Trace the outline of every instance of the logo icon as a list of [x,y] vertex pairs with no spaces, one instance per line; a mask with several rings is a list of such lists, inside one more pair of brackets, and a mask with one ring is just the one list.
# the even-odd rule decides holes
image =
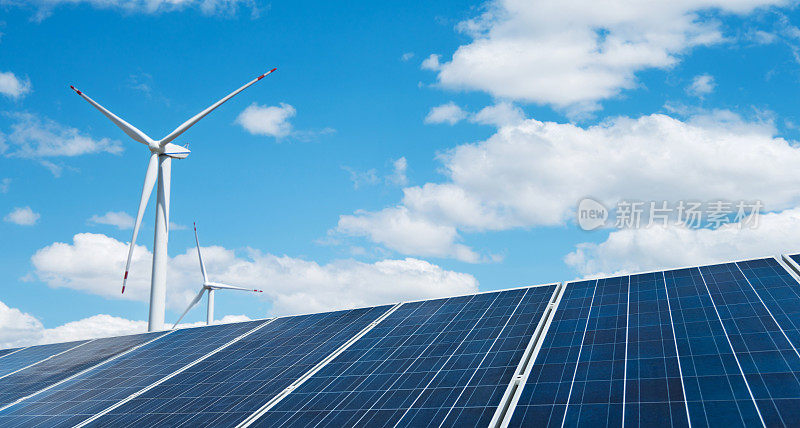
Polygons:
[[589,231],[596,229],[604,225],[608,217],[608,209],[599,202],[590,198],[584,198],[579,202],[577,212],[577,219],[579,227],[584,230]]

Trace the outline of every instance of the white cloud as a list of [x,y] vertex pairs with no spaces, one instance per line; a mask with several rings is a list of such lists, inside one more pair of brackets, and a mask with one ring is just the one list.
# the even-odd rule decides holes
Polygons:
[[7,193],[10,189],[11,181],[13,181],[9,178],[5,178],[1,180],[0,181],[0,193],[4,193],[3,194]]
[[694,77],[692,82],[687,88],[687,92],[693,95],[700,97],[704,95],[710,94],[715,89],[716,85],[714,77],[708,74],[704,74]]
[[453,102],[449,102],[449,103],[431,108],[424,120],[425,123],[430,124],[437,124],[446,123],[450,125],[453,125],[467,117],[468,113]]
[[598,102],[637,85],[635,72],[651,68],[666,68],[680,61],[680,56],[696,46],[718,43],[724,39],[717,16],[733,15],[745,16],[758,7],[785,4],[784,0],[696,0],[655,2],[620,0],[604,2],[602,8],[590,0],[495,0],[488,3],[482,16],[459,23],[458,29],[472,38],[471,43],[459,47],[448,62],[431,61],[429,69],[438,70],[438,81],[441,86],[452,89],[469,89],[483,91],[496,97],[551,105],[569,111],[585,111],[598,108]]
[[[477,280],[470,275],[446,270],[424,261],[410,258],[366,263],[349,260],[341,260],[322,265],[315,262],[286,256],[278,256],[249,249],[246,257],[239,257],[231,250],[215,246],[202,248],[205,265],[213,280],[265,290],[263,294],[271,301],[273,314],[303,313],[395,302],[403,300],[469,293],[477,290]],[[52,287],[63,287],[111,298],[121,298],[146,302],[149,298],[149,282],[151,253],[142,246],[135,247],[126,294],[120,295],[121,278],[127,253],[127,244],[101,234],[82,233],[74,236],[72,243],[54,243],[37,251],[31,259],[37,277]],[[190,248],[184,253],[171,258],[168,276],[168,307],[182,311],[197,292],[200,280],[196,249]]]
[[408,184],[407,171],[407,161],[405,157],[401,157],[393,162],[393,171],[391,175],[387,177],[387,181],[395,185],[402,186]]
[[421,64],[421,68],[424,69],[436,71],[440,69],[440,64],[439,60],[441,56],[436,54],[431,54],[430,56],[423,60]]
[[18,207],[14,208],[11,212],[4,217],[4,221],[18,225],[29,226],[35,225],[39,219],[41,217],[39,213],[34,212],[31,208],[26,206],[27,207]]
[[134,226],[134,218],[128,214],[121,211],[117,212],[109,211],[101,216],[99,215],[94,215],[87,221],[92,224],[111,225],[121,230],[130,229]]
[[565,257],[565,262],[583,275],[592,276],[615,273],[632,272],[716,263],[726,261],[769,256],[784,253],[797,253],[800,248],[800,208],[792,208],[780,212],[761,215],[756,229],[729,223],[717,229],[693,229],[675,226],[640,229],[625,229],[611,232],[606,240],[600,243],[583,243]]
[[[82,135],[77,129],[61,125],[49,119],[42,119],[30,113],[14,113],[9,116],[17,121],[10,126],[12,131],[5,139],[5,149],[0,152],[9,157],[32,158],[38,158],[62,156],[76,156],[93,153],[103,153],[120,154],[123,150],[121,143],[117,141],[105,138],[98,140]],[[2,150],[4,145],[0,145]]]
[[401,204],[375,212],[359,211],[352,215],[341,216],[336,231],[346,235],[364,236],[376,243],[407,255],[436,255],[466,260],[475,259],[474,252],[461,243],[460,233],[560,225],[572,220],[577,202],[588,195],[611,208],[620,200],[762,200],[768,211],[780,210],[800,205],[800,196],[793,189],[800,179],[800,148],[778,136],[771,123],[745,120],[728,111],[716,111],[682,121],[659,113],[635,119],[620,117],[589,127],[530,120],[502,127],[486,141],[458,146],[440,156],[447,181],[405,188]]
[[406,62],[413,58],[416,55],[412,52],[407,52],[402,54],[401,59],[402,61]]
[[499,127],[515,125],[525,120],[525,114],[520,108],[508,102],[500,102],[494,105],[485,107],[477,113],[471,116],[470,121],[481,124],[491,125]]
[[254,103],[249,106],[237,117],[236,122],[251,134],[258,135],[264,135],[279,138],[288,136],[292,131],[292,126],[289,119],[295,116],[296,112],[295,108],[288,104],[280,103],[280,106],[262,106]]
[[392,208],[388,208],[378,212],[357,212],[353,215],[341,215],[336,230],[340,233],[353,236],[366,236],[372,241],[404,254],[412,254],[422,256],[449,257],[468,262],[476,262],[480,261],[480,256],[464,245],[456,243],[458,239],[458,232],[454,226],[434,223],[423,217],[417,216],[406,207],[401,206]]
[[[178,11],[190,8],[199,9],[204,15],[234,15],[241,9],[249,9],[252,17],[258,17],[260,12],[254,0],[32,0],[26,5],[37,7],[37,12],[35,19],[40,21],[50,16],[55,8],[64,5],[86,4],[99,9],[114,9],[129,13],[157,14],[158,13]],[[0,0],[0,4],[20,5],[24,4],[11,0]]]
[[31,91],[31,84],[29,79],[21,79],[11,72],[0,72],[0,93],[10,98],[19,99]]
[[[147,331],[147,321],[131,320],[106,314],[100,314],[74,321],[52,328],[45,328],[39,319],[32,315],[10,307],[0,300],[0,349],[51,343],[63,342],[143,333]],[[228,315],[214,323],[225,323],[247,321],[248,317],[241,315]],[[205,322],[181,323],[178,328],[205,326]]]

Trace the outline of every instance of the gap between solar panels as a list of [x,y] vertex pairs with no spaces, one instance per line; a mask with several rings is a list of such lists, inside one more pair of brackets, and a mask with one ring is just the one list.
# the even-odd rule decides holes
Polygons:
[[[84,374],[127,354],[139,348],[155,341],[172,333],[174,329],[130,349],[126,351],[113,356],[99,363],[85,369],[73,375],[45,387],[33,393],[18,399],[0,408],[0,411],[2,411],[39,394],[64,383]],[[74,349],[92,341],[88,341],[80,345],[72,348],[71,348],[64,352]],[[37,364],[46,360],[50,358],[37,362]],[[53,356],[54,357],[61,354],[60,353]]]
[[[138,391],[130,395],[126,398],[122,400],[80,423],[75,428],[83,427],[135,398],[177,375],[202,362],[210,357],[242,339],[268,325],[277,319],[272,317],[265,322],[246,332],[240,335],[205,355],[157,381]],[[171,329],[168,334],[175,331]]]
[[566,284],[562,282],[557,284],[556,288],[548,304],[547,308],[530,340],[513,376],[489,425],[490,428],[506,428],[510,422],[513,412],[538,354],[551,323],[554,315],[563,295]]
[[350,347],[354,343],[369,332],[382,321],[396,311],[399,307],[403,305],[403,301],[396,304],[350,339],[343,344],[332,353],[318,363],[294,382],[266,403],[258,410],[237,425],[237,428],[241,428],[248,427],[256,421],[264,414],[278,403],[295,389],[301,385],[330,362]]
[[800,267],[789,255],[784,254],[775,257],[779,264],[796,280],[800,283]]

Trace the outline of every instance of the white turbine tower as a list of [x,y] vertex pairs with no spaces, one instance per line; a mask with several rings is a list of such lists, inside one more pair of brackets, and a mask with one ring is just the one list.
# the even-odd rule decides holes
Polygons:
[[148,331],[162,330],[165,316],[167,248],[169,229],[169,215],[171,159],[185,159],[191,151],[187,148],[170,143],[176,138],[212,111],[237,94],[277,69],[273,68],[221,99],[182,124],[161,140],[154,140],[135,127],[118,117],[83,93],[72,86],[73,90],[108,118],[131,138],[140,143],[147,145],[151,153],[147,169],[127,259],[122,288],[124,294],[133,251],[144,212],[157,177],[158,183],[154,241]]
[[199,301],[207,290],[208,292],[207,321],[207,325],[212,325],[214,314],[214,294],[215,290],[224,289],[228,289],[252,292],[262,292],[262,290],[245,288],[209,281],[202,257],[198,238],[197,234],[196,225],[193,224],[199,261],[203,279],[203,283],[200,290],[183,313],[175,323],[173,327],[174,329],[183,318]]

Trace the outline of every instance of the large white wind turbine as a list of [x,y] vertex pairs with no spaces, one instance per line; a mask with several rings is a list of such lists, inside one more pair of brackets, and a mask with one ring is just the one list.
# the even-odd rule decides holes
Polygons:
[[208,292],[207,321],[208,326],[212,324],[214,315],[214,294],[215,290],[226,289],[254,292],[262,292],[262,290],[255,289],[251,289],[214,282],[209,281],[202,257],[199,241],[197,234],[196,225],[193,224],[199,261],[203,279],[203,283],[200,290],[183,313],[175,323],[173,327],[174,329],[183,318],[199,301],[207,290]]
[[191,151],[187,148],[170,143],[176,138],[212,111],[237,94],[277,69],[273,68],[221,99],[182,124],[161,140],[156,141],[108,110],[74,87],[70,87],[104,115],[135,141],[147,145],[151,153],[147,169],[140,201],[129,249],[123,281],[122,291],[124,294],[133,251],[144,212],[157,177],[158,184],[155,227],[148,331],[162,330],[165,316],[167,248],[169,229],[169,215],[171,159],[185,159]]

